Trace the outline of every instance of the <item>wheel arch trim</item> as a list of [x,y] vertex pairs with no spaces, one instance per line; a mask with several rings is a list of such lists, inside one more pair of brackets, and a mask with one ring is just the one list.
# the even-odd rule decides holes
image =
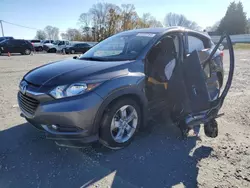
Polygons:
[[117,100],[124,98],[129,97],[129,96],[140,100],[138,102],[140,109],[141,107],[142,121],[142,125],[145,126],[146,124],[147,110],[147,106],[148,104],[146,96],[145,97],[144,92],[140,91],[138,88],[132,87],[126,87],[115,91],[110,94],[104,99],[102,104],[100,106],[95,117],[93,125],[93,134],[96,133],[98,133],[100,126],[100,124],[104,114],[107,109],[107,107]]

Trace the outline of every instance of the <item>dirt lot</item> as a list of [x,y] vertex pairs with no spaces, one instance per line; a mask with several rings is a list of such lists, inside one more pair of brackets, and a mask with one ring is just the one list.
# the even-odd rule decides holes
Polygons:
[[[0,188],[32,187],[111,187],[192,187],[218,188],[241,187],[250,187],[250,87],[250,51],[236,51],[236,71],[231,91],[224,105],[223,111],[227,114],[219,119],[219,135],[215,140],[205,137],[202,128],[200,134],[201,140],[192,137],[185,141],[178,138],[180,134],[176,128],[169,124],[155,124],[152,129],[139,134],[133,143],[128,147],[119,151],[111,151],[104,148],[87,146],[81,149],[63,148],[56,145],[50,140],[45,140],[42,134],[32,127],[21,118],[17,103],[16,96],[18,89],[18,84],[23,75],[30,69],[51,61],[73,57],[53,54],[36,54],[32,56],[0,56],[0,155]],[[225,54],[225,65],[228,61],[228,56]]]

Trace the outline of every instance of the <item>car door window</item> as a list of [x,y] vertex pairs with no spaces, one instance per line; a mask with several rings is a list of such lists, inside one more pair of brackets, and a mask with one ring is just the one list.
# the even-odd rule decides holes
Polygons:
[[15,46],[19,46],[20,44],[21,43],[17,40],[13,40],[12,44]]
[[32,40],[29,42],[34,43],[40,43],[40,40]]
[[9,40],[3,40],[5,41],[1,41],[1,45],[10,45],[10,44]]
[[12,47],[15,43],[15,40],[7,40],[6,43],[6,45],[11,45]]
[[81,44],[81,48],[82,47],[85,48],[83,47],[88,47],[89,45],[85,43],[86,44]]
[[201,39],[194,36],[188,36],[188,53],[192,53],[194,50],[201,51],[206,48],[205,47],[205,46],[202,40]]
[[122,37],[116,40],[110,41],[110,43],[106,43],[101,49],[94,52],[94,56],[104,57],[107,56],[115,56],[121,54],[124,50],[126,42],[125,44],[125,38]]

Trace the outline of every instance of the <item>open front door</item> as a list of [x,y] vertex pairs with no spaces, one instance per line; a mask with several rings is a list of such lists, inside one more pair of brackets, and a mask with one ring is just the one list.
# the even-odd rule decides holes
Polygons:
[[182,67],[183,79],[185,86],[186,92],[185,92],[187,96],[185,97],[189,106],[189,110],[190,109],[192,113],[197,113],[201,111],[206,110],[210,107],[210,100],[206,83],[206,78],[204,72],[204,70],[202,69],[200,60],[197,51],[193,51],[184,61]]
[[210,109],[210,100],[206,83],[206,79],[197,51],[193,51],[182,63],[177,66],[172,78],[169,83],[169,96],[173,104],[174,116],[178,117],[182,119],[186,116],[193,113],[198,113],[202,111]]
[[[173,108],[172,113],[174,117],[174,121],[184,121],[186,125],[191,127],[197,125],[201,124],[210,125],[218,117],[218,113],[228,92],[230,88],[233,76],[234,68],[234,54],[231,41],[229,35],[223,35],[218,44],[214,48],[207,59],[203,62],[200,62],[199,56],[197,51],[193,51],[183,62],[177,66],[172,80],[169,84],[169,88],[170,96],[172,100],[173,104]],[[228,78],[224,89],[221,94],[217,99],[213,100],[210,99],[209,93],[206,81],[207,78],[204,69],[211,61],[215,53],[218,49],[220,44],[226,37],[229,49],[230,61],[230,66]]]

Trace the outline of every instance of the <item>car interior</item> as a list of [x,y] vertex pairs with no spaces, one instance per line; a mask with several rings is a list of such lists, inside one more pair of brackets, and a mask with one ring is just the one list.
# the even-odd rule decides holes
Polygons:
[[[146,88],[146,94],[149,101],[149,111],[156,112],[165,108],[169,105],[168,101],[168,80],[171,77],[177,62],[179,61],[180,53],[180,41],[178,35],[168,35],[163,38],[157,42],[147,55],[146,64],[146,73],[148,77],[145,88]],[[167,79],[165,75],[170,75]],[[169,70],[166,70],[167,66]]]

